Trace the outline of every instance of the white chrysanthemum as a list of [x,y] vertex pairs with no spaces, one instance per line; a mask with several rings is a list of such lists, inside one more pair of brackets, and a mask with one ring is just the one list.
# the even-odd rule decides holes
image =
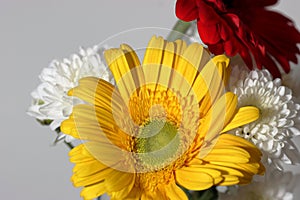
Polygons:
[[300,175],[293,175],[292,172],[285,172],[277,170],[272,170],[270,169],[266,171],[265,177],[261,177],[261,179],[253,180],[251,184],[243,186],[238,186],[228,187],[228,190],[224,193],[219,193],[219,199],[222,200],[241,200],[239,199],[248,200],[294,200],[294,194],[296,187],[298,187],[300,183]]
[[[79,79],[89,76],[99,77],[107,81],[112,81],[112,77],[107,67],[104,63],[103,54],[104,49],[96,46],[93,48],[89,48],[85,50],[81,48],[79,54],[75,54],[70,57],[70,59],[64,59],[61,61],[53,60],[48,67],[44,68],[39,77],[42,83],[32,93],[33,101],[31,106],[29,107],[28,114],[40,120],[52,120],[50,126],[53,131],[58,128],[63,120],[67,119],[71,113],[73,106],[79,103],[83,103],[79,99],[68,96],[67,93],[70,89],[78,85]],[[72,139],[68,135],[65,140],[68,142]],[[58,139],[61,139],[65,137],[63,134],[60,134]]]
[[245,78],[237,82],[231,89],[238,97],[239,101],[239,107],[250,105],[255,106],[260,109],[260,118],[256,121],[234,130],[233,133],[246,139],[252,142],[262,150],[268,163],[273,163],[277,168],[282,169],[282,163],[291,164],[300,163],[300,155],[295,145],[291,140],[295,135],[300,135],[299,126],[300,125],[299,120],[300,108],[299,104],[294,103],[291,90],[286,87],[281,85],[281,80],[279,79],[272,80],[272,77],[267,70],[263,70],[259,71],[255,70],[249,73]]

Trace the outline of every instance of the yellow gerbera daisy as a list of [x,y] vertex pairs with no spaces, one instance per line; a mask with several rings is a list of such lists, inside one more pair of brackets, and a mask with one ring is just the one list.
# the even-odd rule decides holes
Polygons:
[[75,186],[84,187],[81,194],[84,199],[92,199],[105,193],[109,195],[112,200],[129,199],[137,200],[162,199],[183,200],[188,198],[179,186],[183,187],[189,190],[203,190],[215,185],[223,185],[244,184],[250,182],[254,174],[262,173],[264,169],[260,161],[261,153],[255,146],[243,139],[235,136],[222,133],[258,119],[259,112],[257,108],[249,106],[236,109],[237,103],[237,98],[233,93],[225,91],[224,86],[227,78],[227,68],[229,60],[224,56],[217,56],[211,59],[209,54],[200,44],[194,43],[188,46],[182,41],[168,42],[159,37],[153,37],[150,41],[145,53],[142,65],[132,48],[124,44],[118,49],[110,49],[105,52],[106,60],[114,76],[116,83],[116,87],[106,81],[91,77],[81,79],[78,87],[71,90],[69,94],[80,98],[89,104],[74,106],[72,115],[62,123],[62,132],[85,141],[70,152],[71,162],[75,163],[72,179]]

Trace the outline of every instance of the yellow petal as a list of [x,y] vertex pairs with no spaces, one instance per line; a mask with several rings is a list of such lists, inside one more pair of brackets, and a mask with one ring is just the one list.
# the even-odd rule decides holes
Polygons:
[[198,168],[194,168],[187,167],[180,169],[175,172],[176,181],[182,186],[190,190],[203,190],[209,188],[213,185],[214,181],[212,177],[208,174],[201,171],[202,170]]
[[159,37],[153,36],[150,40],[146,49],[143,62],[143,66],[150,64],[158,64],[162,63],[164,53],[165,45],[168,43],[161,37]]
[[224,180],[220,183],[217,185],[224,186],[229,186],[239,184],[240,181],[238,177],[237,176],[227,175],[223,175]]
[[[228,146],[228,148],[234,147],[233,146],[242,148],[248,151],[248,152],[251,156],[250,155],[249,162],[252,163],[256,163],[260,164],[260,168],[261,168],[261,164],[260,161],[262,154],[261,152],[255,145],[248,141],[243,138],[229,134],[221,134],[218,141],[219,142],[224,146]],[[262,169],[263,171],[263,166]]]
[[140,199],[137,200],[155,200],[155,198],[156,194],[153,192],[147,191],[143,191],[143,192]]
[[[135,182],[134,179],[129,185],[121,190],[114,192],[112,192],[108,195],[110,195],[110,199],[113,200],[125,199],[132,200],[139,200],[139,198],[140,192],[137,192],[136,187],[134,186]],[[135,176],[135,174],[131,174],[134,176]]]
[[79,80],[79,86],[78,86],[74,88],[69,91],[69,95],[75,96],[89,103],[101,108],[102,109],[106,110],[106,112],[110,112],[114,113],[114,116],[119,116],[125,113],[126,116],[126,106],[121,97],[119,93],[114,87],[114,86],[107,82],[103,80],[91,77],[87,77]]
[[188,167],[194,168],[198,168],[198,170],[202,170],[200,171],[210,175],[213,179],[214,181],[214,185],[215,185],[219,183],[223,180],[221,171],[220,171],[217,169],[215,169],[209,168],[204,165],[203,164],[202,160],[196,158],[192,160],[197,160],[196,162],[194,161],[191,162]]
[[199,155],[201,159],[202,158],[207,155],[214,145],[215,144],[220,132],[221,132],[223,128],[228,122],[232,117],[235,111],[237,103],[237,96],[230,92],[227,92],[227,93],[217,100],[217,101],[211,108],[208,112],[206,116],[206,117],[210,117],[209,118],[206,122],[205,126],[207,130],[204,133],[206,134],[205,137],[204,145],[201,147],[201,151]]
[[192,84],[194,80],[196,75],[200,72],[205,65],[210,59],[210,55],[209,52],[204,49],[203,46],[198,43],[193,43],[187,47],[180,58],[178,62],[178,65],[174,66],[175,69],[184,76],[185,76],[189,83]]
[[106,168],[94,174],[90,174],[89,176],[80,177],[79,174],[73,174],[71,178],[71,179],[75,187],[88,186],[94,184],[96,184],[105,180],[105,178],[111,176],[112,172],[113,174],[113,169],[111,168]]
[[136,67],[136,66],[140,66],[140,62],[138,57],[134,50],[128,45],[126,44],[121,44],[120,47],[125,53],[126,58],[129,62],[128,63],[132,64],[128,66],[131,68],[129,69]]
[[137,56],[130,46],[124,44],[122,45],[121,45],[120,49],[116,48],[113,48],[105,51],[104,54],[107,63],[114,76],[116,83],[118,83],[122,77],[123,76],[127,73],[131,71],[129,70],[135,67],[140,66],[140,64],[139,60]]
[[106,104],[110,105],[111,98],[114,93],[114,98],[116,98],[116,95],[119,95],[112,84],[109,83],[104,80],[93,77],[86,77],[79,80],[79,85],[68,92],[68,95],[73,96],[75,96],[91,104],[102,106]]
[[78,132],[73,130],[75,127],[74,119],[68,118],[70,119],[64,120],[61,124],[61,132],[63,132],[65,134],[70,135],[75,138],[80,139],[80,137],[78,133]]
[[218,68],[220,76],[221,76],[225,86],[226,85],[227,85],[229,79],[230,73],[230,67],[228,67],[229,65],[230,59],[224,55],[218,55],[214,57],[213,60],[215,63],[217,68]]
[[111,111],[107,111],[106,108],[98,107],[96,109],[92,106],[84,104],[80,104],[82,105],[77,105],[73,108],[73,112],[71,118],[62,122],[61,128],[62,132],[71,135],[76,138],[83,140],[95,141],[102,142],[112,142],[116,145],[124,149],[125,148],[124,144],[129,138],[127,134],[123,132],[115,122],[115,115],[112,114]]
[[166,42],[166,45],[163,50],[163,58],[161,62],[161,65],[164,66],[172,67],[174,62],[175,50],[175,46],[173,42]]
[[[142,72],[140,65],[141,65],[138,57],[134,50],[128,45],[124,44],[123,43],[120,47],[123,51],[128,62],[129,63],[131,63],[131,65],[129,65],[130,69],[131,76],[135,83],[135,88],[137,89],[143,85],[144,85],[145,81],[145,77],[143,73]],[[127,75],[125,76],[130,76],[128,75]]]
[[196,91],[197,93],[198,100],[201,100],[200,105],[200,113],[206,114],[211,107],[225,92],[225,87],[223,79],[222,81],[222,76],[224,68],[223,64],[217,66],[216,64],[221,63],[226,63],[226,57],[214,57],[206,64],[197,77],[193,85],[193,91]]
[[240,137],[229,134],[221,134],[218,141],[222,143],[222,145],[233,146],[243,147],[247,149],[252,148],[250,149],[256,150],[254,151],[260,155],[261,155],[261,153],[257,147],[255,145],[248,141]]
[[114,170],[114,171],[110,176],[105,179],[105,186],[107,190],[108,193],[115,192],[119,191],[127,187],[130,187],[128,191],[128,193],[131,189],[132,187],[135,180],[135,175],[131,173],[121,172],[123,171]]
[[126,159],[128,161],[129,156],[129,152],[117,146],[113,143],[108,141],[109,142],[85,142],[85,147],[93,157],[98,160],[105,165],[112,168],[120,170],[125,170],[133,172],[134,171],[129,164],[129,162],[125,163]]
[[206,168],[220,171],[224,180],[223,180],[217,184],[222,185],[230,185],[240,183],[240,184],[250,182],[252,178],[252,176],[258,173],[263,173],[264,168],[260,161],[261,157],[261,153],[254,145],[242,138],[233,135],[227,134],[221,134],[219,137],[217,142],[213,148],[206,157],[204,157],[202,162],[194,162],[191,164],[197,166],[200,168]]
[[[212,125],[210,131],[216,131],[220,132],[224,126],[225,125],[231,120],[236,110],[237,103],[237,99],[236,95],[231,92],[227,92],[220,98],[217,101],[213,106],[210,111],[212,116],[211,118],[212,122],[211,121]],[[215,122],[219,122],[216,124],[220,125],[218,126],[217,127]]]
[[129,46],[125,45],[119,49],[110,49],[105,51],[104,55],[110,69],[114,77],[120,93],[125,102],[128,102],[130,95],[138,88],[139,80],[137,76],[136,78],[132,72],[131,74],[131,69],[141,65],[140,64],[137,60],[136,55],[134,52],[130,51],[128,53]]
[[245,150],[241,148],[237,147],[231,147],[221,146],[221,144],[217,143],[214,147],[208,154],[208,155],[203,158],[204,160],[211,161],[219,161],[226,160],[227,162],[240,163],[245,163],[249,161],[249,157],[250,157],[249,153]]
[[86,177],[91,175],[102,171],[108,168],[107,166],[99,162],[98,160],[94,159],[92,162],[78,163],[74,166],[73,171],[73,173],[77,175],[79,177]]
[[[170,89],[179,89],[179,87],[175,87],[173,84],[180,85],[177,79],[175,81],[173,68],[177,67],[182,53],[186,47],[186,43],[180,40],[173,42],[169,42],[165,41],[162,37],[157,37],[153,36],[150,41],[146,50],[143,63],[143,69],[145,76],[147,87],[148,88],[153,91],[156,89],[156,85],[158,84]],[[178,74],[174,74],[178,78]],[[181,80],[183,79],[181,75]]]
[[99,183],[83,188],[83,190],[82,190],[80,195],[86,200],[91,200],[96,198],[104,194],[106,191],[105,192],[104,182],[99,182]]
[[87,152],[84,144],[81,144],[77,146],[70,150],[69,154],[70,158],[70,161],[74,163],[86,162],[96,160]]
[[[179,57],[178,62],[174,67],[174,68],[178,74],[182,77],[181,80],[172,80],[171,88],[179,88],[183,85],[187,85],[190,87],[185,90],[182,90],[182,95],[185,96],[189,93],[190,89],[194,82],[197,75],[209,59],[210,57],[209,53],[203,48],[203,46],[197,43],[193,43],[187,47],[183,53],[183,55]],[[194,92],[196,95],[199,90],[195,91],[191,91],[193,95]],[[200,101],[199,99],[198,102]]]
[[177,40],[174,42],[175,48],[175,54],[173,67],[177,66],[180,58],[184,51],[186,50],[187,46],[186,42],[182,40]]
[[239,177],[243,177],[244,175],[243,171],[241,170],[229,167],[220,165],[215,165],[211,164],[207,163],[209,164],[205,164],[200,167],[199,166],[199,170],[203,170],[201,169],[206,168],[216,170],[221,172],[221,176],[224,177],[224,175],[229,175]]
[[215,165],[224,166],[229,167],[235,169],[239,169],[246,172],[254,174],[257,174],[259,172],[260,164],[258,163],[234,163],[223,161],[211,161],[210,164]]
[[255,107],[251,106],[244,106],[246,107],[241,107],[233,118],[223,130],[222,133],[223,133],[238,127],[252,122],[258,119],[259,117],[259,109]]
[[214,57],[210,60],[209,60],[201,71],[199,75],[200,76],[201,76],[204,82],[204,83],[208,89],[208,94],[213,102],[215,102],[220,96],[224,94],[225,89],[224,82],[222,78],[222,76],[224,68],[223,67],[219,67],[215,64],[219,63],[223,63],[222,62],[226,63],[226,57],[222,57],[218,56]]
[[[142,189],[136,186],[134,186],[125,198],[122,199],[135,200],[140,200],[141,198],[141,194],[142,196],[143,191]],[[118,192],[114,193],[113,193],[111,197],[111,200],[120,200],[120,196],[116,193]]]
[[179,188],[175,183],[171,183],[166,187],[165,188],[166,196],[170,198],[168,199],[177,200],[188,200],[188,199],[184,191],[183,192],[181,188],[180,190],[180,186]]

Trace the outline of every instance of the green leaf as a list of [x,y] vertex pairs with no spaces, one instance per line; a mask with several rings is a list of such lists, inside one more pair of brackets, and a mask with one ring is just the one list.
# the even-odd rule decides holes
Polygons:
[[44,120],[35,119],[40,123],[40,124],[44,126],[45,125],[46,126],[50,125],[53,120],[48,119]]
[[181,187],[181,189],[185,192],[188,197],[189,200],[217,200],[218,198],[218,192],[214,186],[209,189],[200,191],[190,191],[186,189]]

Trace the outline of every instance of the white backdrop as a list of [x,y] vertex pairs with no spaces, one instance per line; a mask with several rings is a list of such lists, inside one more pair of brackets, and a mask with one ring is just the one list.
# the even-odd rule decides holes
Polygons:
[[[49,128],[40,126],[36,121],[25,114],[31,100],[30,93],[39,83],[38,76],[43,68],[53,59],[67,57],[71,54],[77,52],[79,46],[88,47],[98,43],[115,34],[132,28],[151,27],[171,28],[176,20],[174,12],[174,0],[88,0],[84,1],[68,0],[0,0],[0,58],[1,76],[0,80],[1,102],[0,120],[1,124],[0,163],[0,199],[27,200],[80,199],[79,194],[80,190],[73,187],[70,179],[72,172],[72,166],[68,158],[68,149],[64,145],[50,146],[56,135]],[[281,3],[277,8],[291,16],[300,26],[300,15],[298,10],[300,6],[300,0],[288,0]],[[137,34],[133,39],[147,42],[149,38]],[[299,166],[291,169],[300,173]],[[154,34],[149,30],[150,35]]]

